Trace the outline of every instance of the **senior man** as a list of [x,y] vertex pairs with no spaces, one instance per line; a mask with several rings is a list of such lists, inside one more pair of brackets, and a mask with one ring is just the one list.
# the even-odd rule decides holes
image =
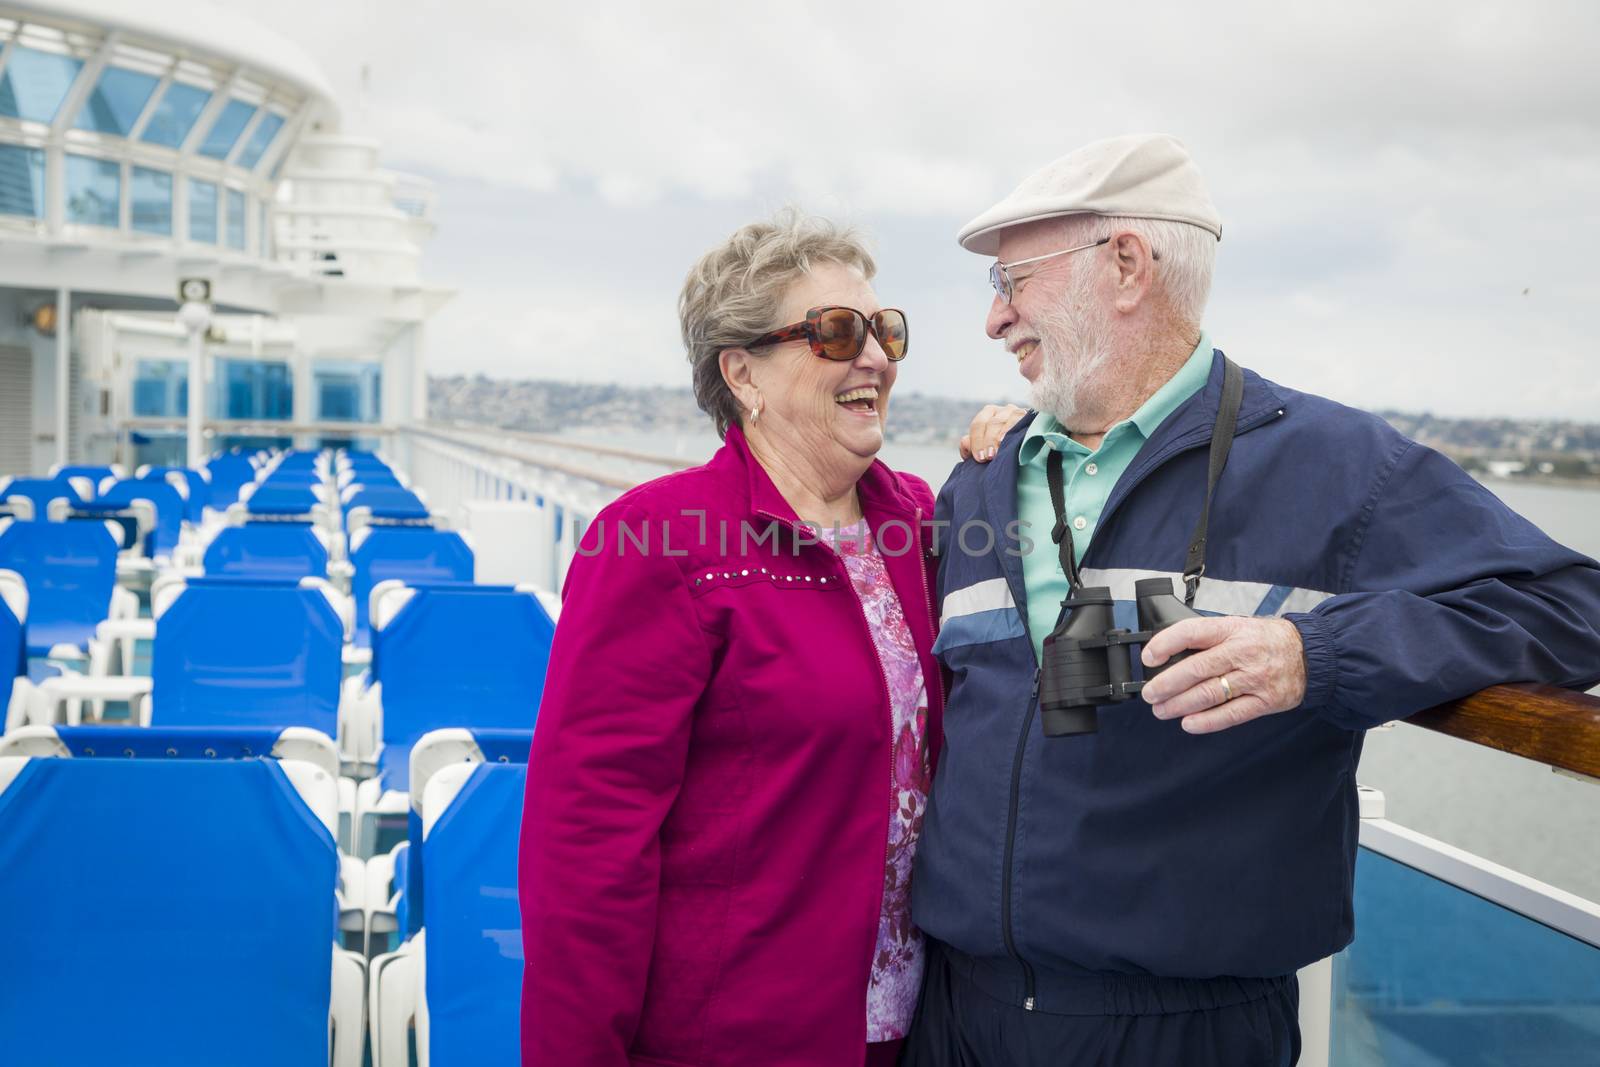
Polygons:
[[[1584,688],[1600,680],[1600,567],[1549,539],[1440,454],[1405,438],[1376,417],[1240,372],[1201,329],[1221,222],[1187,150],[1171,137],[1141,134],[1093,143],[1044,168],[959,233],[964,248],[996,258],[987,331],[1017,359],[1038,412],[1011,429],[992,464],[961,464],[939,494],[937,518],[952,524],[940,559],[941,658],[950,675],[944,746],[913,879],[914,919],[930,938],[926,986],[905,1061],[913,1067],[1091,1064],[1246,1067],[1295,1063],[1299,1052],[1296,970],[1336,952],[1353,938],[1352,889],[1358,820],[1355,774],[1365,729],[1501,682],[1536,680]],[[1183,651],[1188,656],[1147,681],[1141,698],[1100,708],[1097,732],[1045,737],[1038,698],[1043,641],[1070,617],[1069,588],[1110,587],[1117,624],[1133,630],[1134,582],[1158,576],[1203,614],[1160,631],[1141,650],[1145,673]],[[972,524],[1001,532],[1020,519],[1034,544],[987,540]]]

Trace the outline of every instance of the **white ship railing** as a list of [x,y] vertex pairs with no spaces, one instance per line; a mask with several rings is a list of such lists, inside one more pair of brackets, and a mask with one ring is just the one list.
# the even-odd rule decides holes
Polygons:
[[[1368,868],[1357,881],[1358,899],[1364,885],[1416,878],[1417,914],[1386,915],[1375,930],[1370,915],[1351,950],[1301,971],[1302,1067],[1336,1067],[1395,1062],[1393,1047],[1378,1048],[1373,1042],[1404,1040],[1380,1035],[1374,1017],[1458,1011],[1465,1042],[1497,1012],[1532,1012],[1548,1025],[1600,1031],[1600,905],[1388,820],[1382,793],[1361,790],[1360,862]],[[402,429],[393,440],[418,486],[426,489],[434,505],[471,527],[474,509],[496,502],[521,505],[532,519],[535,535],[513,546],[527,570],[518,575],[557,592],[584,529],[603,505],[641,481],[689,465],[685,461],[543,435],[431,422]],[[1563,773],[1600,782],[1600,699],[1540,686],[1502,686],[1414,717],[1414,724],[1550,765]],[[1414,934],[1419,948],[1483,940],[1505,954],[1504,968],[1523,968],[1535,979],[1550,956],[1581,971],[1570,996],[1527,1005],[1415,1003],[1431,976],[1386,976],[1376,983],[1353,972],[1372,963],[1351,956],[1360,949],[1385,948]],[[1450,929],[1453,914],[1471,929]],[[1599,848],[1592,840],[1573,847]],[[1416,1062],[1445,1062],[1421,1056]]]

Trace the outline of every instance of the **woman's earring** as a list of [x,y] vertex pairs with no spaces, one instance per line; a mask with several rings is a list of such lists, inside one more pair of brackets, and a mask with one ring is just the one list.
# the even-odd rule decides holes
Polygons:
[[757,422],[761,413],[762,405],[758,399],[757,402],[752,406],[750,416],[750,422],[753,426]]

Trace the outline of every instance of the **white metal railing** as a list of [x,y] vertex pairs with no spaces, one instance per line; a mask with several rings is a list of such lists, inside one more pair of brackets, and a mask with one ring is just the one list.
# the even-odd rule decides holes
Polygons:
[[1360,842],[1363,847],[1561,933],[1600,949],[1600,903],[1593,902],[1380,817],[1361,820]]
[[596,513],[625,488],[605,473],[596,471],[587,479],[581,467],[543,464],[531,456],[524,461],[506,454],[493,455],[455,435],[410,428],[397,434],[393,445],[414,486],[426,490],[432,509],[445,512],[458,527],[469,528],[468,504],[485,501],[524,501],[536,516],[533,543],[527,546],[530,573],[536,585],[550,592],[559,591],[583,531]]

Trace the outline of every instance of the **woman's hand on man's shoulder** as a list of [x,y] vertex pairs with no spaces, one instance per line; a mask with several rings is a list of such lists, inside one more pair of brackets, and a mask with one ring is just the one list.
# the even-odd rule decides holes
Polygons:
[[989,462],[997,453],[1000,442],[1015,423],[1028,414],[1028,409],[1009,404],[1001,405],[990,404],[982,408],[973,418],[968,431],[960,440],[960,455],[963,460],[972,459],[981,462]]

